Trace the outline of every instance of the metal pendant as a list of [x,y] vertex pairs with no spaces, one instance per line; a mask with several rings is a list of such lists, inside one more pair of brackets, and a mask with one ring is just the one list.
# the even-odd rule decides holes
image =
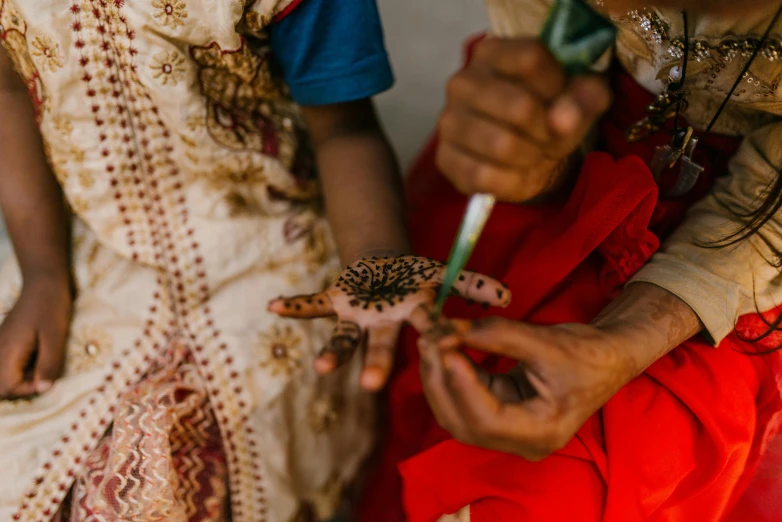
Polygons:
[[666,192],[665,197],[673,198],[680,197],[689,192],[693,189],[704,169],[704,167],[695,162],[692,156],[698,143],[698,137],[692,137],[687,144],[684,154],[682,158],[678,176],[676,183]]
[[649,166],[655,180],[659,184],[661,180],[662,173],[666,170],[674,167],[683,154],[692,137],[693,131],[692,127],[688,127],[677,130],[674,135],[670,144],[655,148],[655,154]]
[[656,148],[655,154],[649,166],[655,180],[660,185],[663,173],[680,162],[678,175],[674,185],[662,195],[666,198],[673,198],[680,197],[689,192],[696,184],[704,168],[693,160],[693,155],[699,141],[697,137],[693,137],[693,130],[690,126],[679,130],[675,133],[670,144]]

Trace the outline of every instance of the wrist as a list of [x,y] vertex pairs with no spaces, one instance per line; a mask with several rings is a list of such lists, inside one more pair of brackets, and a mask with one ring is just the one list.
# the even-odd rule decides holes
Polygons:
[[674,348],[699,332],[703,328],[699,318],[687,304],[675,295],[660,287],[647,283],[634,283],[625,288],[621,293],[591,324],[609,337],[612,346],[633,355],[638,374]]
[[35,268],[33,269],[23,269],[23,288],[30,290],[42,290],[48,293],[63,297],[70,301],[73,297],[74,292],[71,274],[67,270],[51,268]]
[[577,150],[572,153],[558,162],[553,167],[550,175],[551,183],[545,190],[538,195],[523,202],[523,204],[528,205],[544,204],[564,199],[569,196],[574,186],[584,158],[584,155],[581,150]]
[[389,257],[389,258],[407,255],[411,254],[411,249],[406,247],[391,248],[387,247],[368,247],[348,253],[342,257],[345,265],[350,265],[360,260],[365,259]]

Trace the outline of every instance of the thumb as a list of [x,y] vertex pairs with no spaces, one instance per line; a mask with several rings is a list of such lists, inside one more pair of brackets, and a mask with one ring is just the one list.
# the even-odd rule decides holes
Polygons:
[[38,393],[43,393],[49,390],[53,385],[54,381],[58,379],[62,374],[65,360],[65,341],[62,336],[52,332],[40,332],[38,336],[38,354],[34,377],[35,386]]
[[499,318],[490,318],[473,322],[470,329],[461,334],[464,344],[479,350],[507,357],[533,365],[543,360],[546,356],[549,344],[541,333],[543,328],[511,320]]
[[30,395],[36,391],[28,373],[33,360],[35,349],[35,335],[33,331],[28,332],[16,330],[10,333],[6,332],[0,340],[3,346],[3,360],[0,366],[0,398]]

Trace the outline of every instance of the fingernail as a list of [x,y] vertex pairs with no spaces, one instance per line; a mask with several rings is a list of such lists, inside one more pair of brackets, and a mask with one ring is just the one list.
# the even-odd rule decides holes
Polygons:
[[572,98],[566,97],[557,101],[551,111],[551,119],[556,131],[563,134],[568,134],[574,132],[579,126],[583,117],[581,108]]
[[37,393],[44,393],[51,389],[53,385],[54,384],[50,381],[38,381],[36,384],[36,389]]

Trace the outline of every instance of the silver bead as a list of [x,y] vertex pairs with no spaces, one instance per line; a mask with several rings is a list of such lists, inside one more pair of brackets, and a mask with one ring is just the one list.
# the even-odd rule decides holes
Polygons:
[[92,357],[96,356],[98,353],[98,347],[94,342],[90,342],[85,345],[85,350],[86,354]]

